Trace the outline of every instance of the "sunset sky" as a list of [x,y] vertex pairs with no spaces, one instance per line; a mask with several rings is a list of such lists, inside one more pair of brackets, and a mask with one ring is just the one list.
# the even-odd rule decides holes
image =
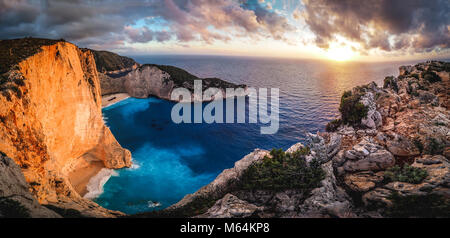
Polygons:
[[0,0],[0,38],[7,39],[29,36],[51,38],[63,38],[82,47],[109,50],[128,55],[145,54],[207,54],[315,58],[338,60],[394,60],[440,58],[450,58],[450,0],[369,0],[365,1],[349,0],[177,0],[152,0],[142,1],[132,0],[114,1],[110,0],[70,1],[42,1]]

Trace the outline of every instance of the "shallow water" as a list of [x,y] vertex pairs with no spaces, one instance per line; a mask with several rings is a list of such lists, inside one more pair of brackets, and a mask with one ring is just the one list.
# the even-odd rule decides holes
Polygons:
[[[111,177],[104,187],[104,193],[96,199],[99,204],[109,209],[122,211],[126,213],[135,213],[165,208],[175,203],[187,194],[194,192],[211,181],[224,169],[232,167],[235,162],[256,148],[270,149],[275,148],[287,149],[293,144],[303,141],[305,131],[314,132],[318,130],[324,130],[326,123],[337,116],[339,100],[342,92],[356,86],[374,81],[380,85],[386,75],[398,75],[398,66],[412,62],[380,63],[338,63],[318,61],[275,59],[263,59],[203,56],[155,56],[151,57],[134,57],[141,63],[152,63],[172,65],[183,68],[200,77],[217,77],[231,82],[248,85],[252,87],[280,88],[280,129],[276,135],[260,135],[261,124],[176,124],[172,122],[170,116],[173,103],[154,98],[146,99],[128,99],[102,110],[113,133],[122,146],[130,150],[135,164],[133,168],[119,170],[116,176]],[[155,208],[151,207],[152,202],[159,202],[162,206]]]

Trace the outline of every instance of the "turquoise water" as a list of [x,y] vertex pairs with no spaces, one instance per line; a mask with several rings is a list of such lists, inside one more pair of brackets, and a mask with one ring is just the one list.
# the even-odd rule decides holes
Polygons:
[[[172,122],[170,116],[173,103],[154,98],[144,99],[128,99],[102,110],[108,125],[121,145],[132,152],[134,163],[133,168],[119,170],[116,176],[111,177],[104,187],[104,193],[95,201],[107,208],[131,214],[165,208],[177,202],[187,194],[194,192],[211,181],[224,169],[232,167],[235,162],[256,148],[270,149],[275,148],[287,149],[293,144],[303,141],[305,131],[313,132],[324,129],[327,122],[337,116],[337,110],[341,93],[345,90],[357,85],[374,81],[381,85],[385,75],[398,75],[398,65],[406,64],[404,62],[376,64],[362,63],[333,63],[317,61],[260,59],[222,57],[187,57],[136,57],[142,63],[168,64],[184,68],[200,77],[218,77],[236,83],[241,83],[256,87],[280,87],[280,129],[276,135],[260,135],[260,124],[177,124]],[[149,202],[157,202],[162,205],[156,208],[149,206]]]

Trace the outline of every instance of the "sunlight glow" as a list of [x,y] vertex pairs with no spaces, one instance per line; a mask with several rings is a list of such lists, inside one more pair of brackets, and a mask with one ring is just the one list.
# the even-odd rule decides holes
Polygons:
[[339,46],[335,45],[333,45],[326,51],[325,56],[326,58],[330,60],[339,61],[347,61],[351,60],[355,57],[356,53],[348,46],[344,46],[340,45]]

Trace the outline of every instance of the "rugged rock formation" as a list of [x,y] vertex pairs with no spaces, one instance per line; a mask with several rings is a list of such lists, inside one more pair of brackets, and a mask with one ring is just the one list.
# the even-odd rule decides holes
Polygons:
[[69,173],[97,160],[109,168],[120,168],[131,165],[131,153],[120,146],[102,120],[100,82],[97,75],[96,65],[91,51],[77,49],[75,45],[62,41],[55,41],[27,38],[29,39],[7,40],[0,42],[0,51],[7,54],[1,57],[8,62],[2,66],[0,89],[0,150],[12,159],[21,167],[26,180],[31,186],[31,191],[40,203],[56,209],[74,209],[87,216],[114,216],[118,214],[102,208],[92,202],[82,199],[69,181]]
[[14,161],[7,157],[0,155],[0,217],[8,217],[23,218],[34,217],[57,218],[61,216],[53,211],[42,206],[38,202],[29,192],[30,188],[29,184],[26,182],[21,170],[15,163]]
[[[173,66],[155,65],[148,64],[144,65],[140,65],[128,58],[111,53],[105,52],[99,52],[93,51],[96,56],[96,61],[97,65],[105,65],[99,73],[102,95],[106,95],[118,93],[126,93],[131,96],[137,98],[146,98],[152,96],[172,101],[171,95],[173,90],[180,87],[188,89],[192,94],[194,90],[194,80],[202,80],[202,91],[210,88],[218,88],[224,97],[227,97],[225,88],[241,88],[246,89],[246,85],[238,85],[227,82],[217,78],[209,78],[203,79],[191,74],[184,70]],[[115,59],[114,63],[103,63],[110,57]],[[190,101],[203,101],[203,99],[196,98],[193,94]],[[246,96],[245,92],[236,96]],[[104,69],[111,69],[110,71]],[[178,99],[173,101],[179,101]]]
[[[158,214],[171,216],[188,215],[202,217],[438,217],[450,217],[450,190],[449,97],[449,81],[450,64],[441,62],[428,62],[413,66],[401,67],[399,78],[387,77],[382,89],[374,83],[354,88],[346,97],[353,96],[350,100],[342,100],[342,103],[350,103],[359,109],[353,110],[347,105],[340,105],[344,112],[360,112],[360,118],[354,117],[346,121],[353,124],[342,125],[344,120],[335,120],[328,133],[307,134],[307,146],[311,151],[306,157],[307,163],[320,163],[325,175],[319,186],[307,193],[292,188],[280,191],[262,190],[248,190],[241,186],[239,182],[250,166],[261,162],[263,158],[270,155],[268,151],[256,150],[236,163],[234,168],[224,171],[210,184]],[[288,154],[303,150],[304,146],[300,142],[287,150]],[[150,216],[153,214],[143,214],[140,216]]]

